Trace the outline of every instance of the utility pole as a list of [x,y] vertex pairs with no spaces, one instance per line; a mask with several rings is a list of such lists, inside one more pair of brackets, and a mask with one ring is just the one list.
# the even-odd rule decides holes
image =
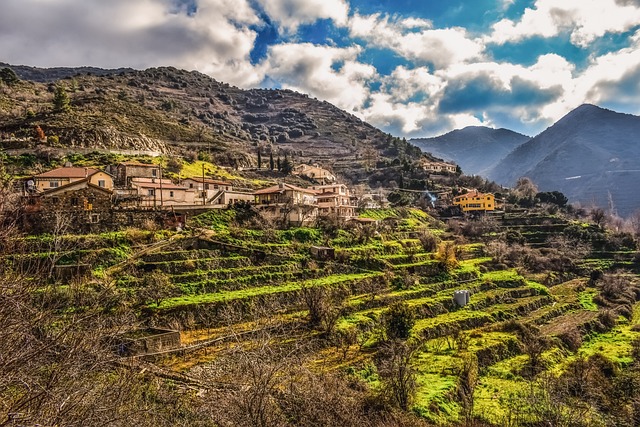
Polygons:
[[159,188],[160,192],[160,207],[162,210],[163,204],[163,191],[162,184],[163,176],[162,169],[162,165],[160,162],[159,176],[160,174],[160,184]]
[[206,205],[206,200],[205,181],[205,166],[203,162],[202,167],[202,185],[203,183],[202,190],[203,206]]

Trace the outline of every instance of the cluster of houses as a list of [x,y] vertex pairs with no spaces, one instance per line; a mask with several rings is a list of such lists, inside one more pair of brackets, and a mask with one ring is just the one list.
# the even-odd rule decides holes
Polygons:
[[26,201],[25,216],[30,226],[47,232],[61,226],[84,232],[91,232],[112,229],[121,226],[141,226],[145,220],[172,222],[179,226],[184,223],[185,215],[208,209],[224,208],[237,202],[246,202],[254,205],[267,218],[297,225],[310,223],[321,217],[330,217],[342,220],[348,220],[356,216],[357,199],[345,184],[337,183],[335,177],[325,170],[316,166],[301,168],[297,172],[302,175],[312,173],[320,184],[305,188],[283,183],[255,191],[235,187],[231,182],[205,177],[188,177],[175,182],[162,176],[160,165],[135,162],[124,162],[101,170],[95,168],[67,166],[51,170],[34,176],[25,181],[24,190]]

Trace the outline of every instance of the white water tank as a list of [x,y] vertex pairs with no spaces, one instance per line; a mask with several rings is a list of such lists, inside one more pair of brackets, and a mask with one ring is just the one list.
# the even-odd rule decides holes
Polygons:
[[455,302],[459,307],[463,307],[469,303],[470,301],[470,291],[468,290],[456,290],[458,291],[454,291],[454,295],[453,297]]

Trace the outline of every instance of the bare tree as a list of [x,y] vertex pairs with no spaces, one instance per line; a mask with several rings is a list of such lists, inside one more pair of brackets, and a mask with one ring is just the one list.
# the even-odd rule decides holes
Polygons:
[[416,388],[416,371],[413,365],[413,359],[417,348],[415,345],[397,340],[385,342],[381,347],[376,357],[376,365],[381,378],[383,382],[383,392],[385,397],[396,405],[401,409],[407,411],[410,407],[415,396]]

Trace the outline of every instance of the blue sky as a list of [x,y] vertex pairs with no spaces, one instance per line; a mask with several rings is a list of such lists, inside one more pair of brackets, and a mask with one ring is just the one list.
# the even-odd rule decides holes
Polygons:
[[640,0],[373,0],[3,0],[3,11],[0,15],[0,61],[37,66],[90,66],[143,68],[167,65],[204,72],[221,81],[244,87],[290,88],[330,102],[395,135],[411,137],[432,136],[469,125],[504,127],[533,136],[585,101],[631,114],[640,114]]

